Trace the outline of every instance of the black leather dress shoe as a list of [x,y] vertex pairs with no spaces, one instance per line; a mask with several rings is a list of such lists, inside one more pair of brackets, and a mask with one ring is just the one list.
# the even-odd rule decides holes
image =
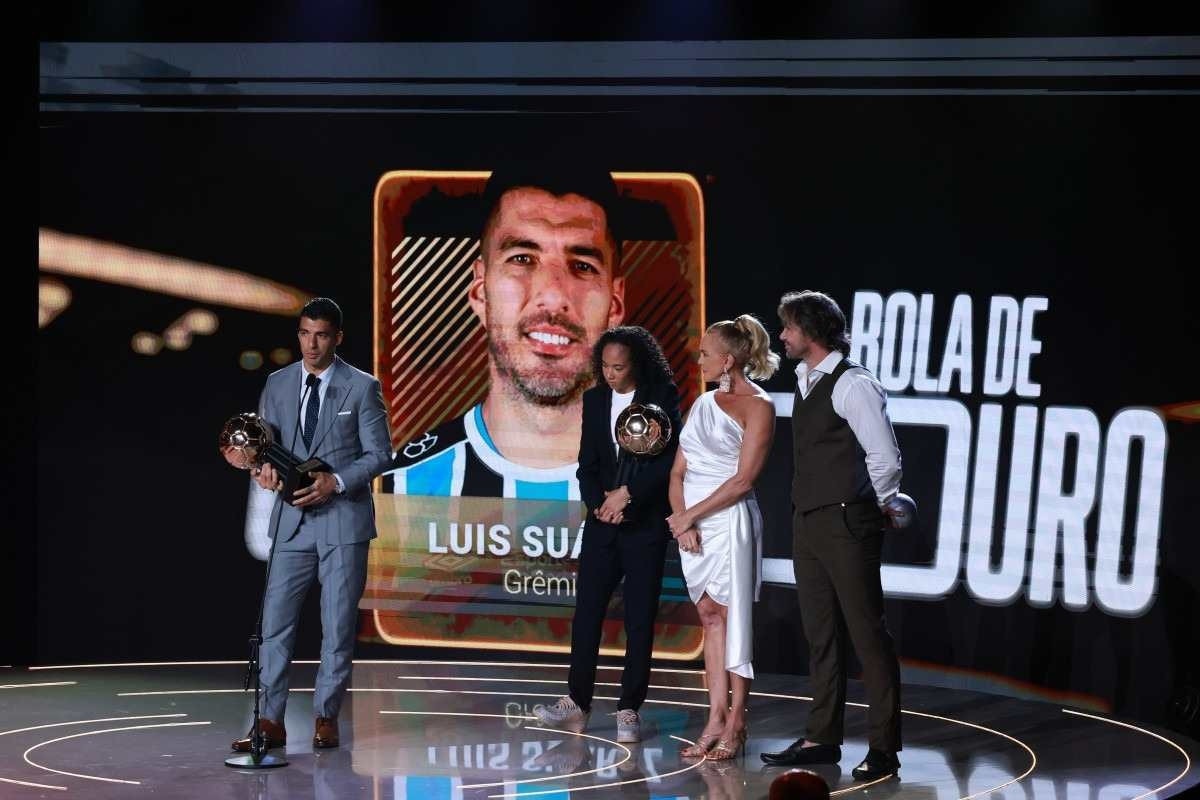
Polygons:
[[804,739],[797,741],[784,750],[776,753],[761,752],[760,759],[767,764],[781,766],[794,766],[798,765],[836,763],[841,760],[841,751],[838,745],[819,744],[803,748]]
[[861,764],[852,770],[852,775],[856,781],[869,781],[897,773],[900,767],[900,763],[896,755],[873,749],[869,749],[867,756]]

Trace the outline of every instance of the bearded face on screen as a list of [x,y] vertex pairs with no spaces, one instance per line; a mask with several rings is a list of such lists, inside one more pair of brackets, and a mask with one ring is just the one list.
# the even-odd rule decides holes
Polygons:
[[624,316],[623,279],[615,277],[615,247],[603,208],[578,194],[557,196],[539,189],[523,187],[506,192],[485,234],[468,298],[486,330],[491,361],[497,377],[525,401],[545,407],[573,403],[592,382],[591,347],[605,329],[621,323]]

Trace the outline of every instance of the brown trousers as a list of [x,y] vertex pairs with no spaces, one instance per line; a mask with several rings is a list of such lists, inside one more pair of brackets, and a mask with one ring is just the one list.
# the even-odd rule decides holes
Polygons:
[[862,665],[868,703],[869,747],[893,754],[901,749],[900,694],[899,665],[891,635],[886,628],[880,573],[883,515],[873,504],[835,505],[793,515],[793,561],[804,633],[809,645],[810,678],[813,701],[805,736],[812,742],[842,744],[846,690],[846,645],[848,636]]

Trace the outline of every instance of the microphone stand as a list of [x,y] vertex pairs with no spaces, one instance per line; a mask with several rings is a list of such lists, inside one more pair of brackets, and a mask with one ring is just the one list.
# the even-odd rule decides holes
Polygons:
[[262,629],[267,591],[278,537],[278,521],[281,504],[277,499],[274,510],[274,515],[268,530],[275,530],[276,535],[271,537],[271,545],[269,551],[263,592],[255,630],[249,639],[249,656],[243,689],[249,689],[252,680],[254,687],[253,722],[251,730],[251,752],[228,757],[224,762],[226,766],[247,769],[264,769],[286,766],[289,762],[283,757],[270,754],[265,746],[265,737],[261,729],[260,705],[261,699],[261,669],[259,661],[259,652],[263,637]]
[[[252,680],[254,685],[253,722],[251,732],[251,752],[244,754],[232,756],[225,759],[226,766],[247,769],[264,769],[286,766],[289,762],[283,757],[270,754],[265,746],[265,738],[261,729],[260,705],[261,701],[261,669],[259,657],[263,637],[262,628],[269,582],[278,536],[278,524],[283,498],[276,498],[271,522],[267,530],[276,532],[271,538],[263,591],[255,630],[249,640],[249,656],[243,689],[248,689]],[[301,409],[309,391],[307,386],[301,396],[300,405]],[[295,431],[292,432],[292,448],[295,443]],[[297,429],[299,426],[299,408],[297,414]]]

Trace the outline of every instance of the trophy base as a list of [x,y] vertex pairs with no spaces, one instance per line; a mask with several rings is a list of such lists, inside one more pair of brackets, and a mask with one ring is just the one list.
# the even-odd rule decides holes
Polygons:
[[318,458],[312,458],[289,466],[283,474],[283,487],[280,493],[284,501],[290,505],[294,504],[292,499],[295,492],[311,485],[315,479],[308,474],[312,472],[332,472],[332,468],[325,462]]
[[242,755],[232,756],[224,760],[225,766],[242,769],[266,769],[286,766],[289,762],[284,758],[266,753],[256,756],[252,753]]

